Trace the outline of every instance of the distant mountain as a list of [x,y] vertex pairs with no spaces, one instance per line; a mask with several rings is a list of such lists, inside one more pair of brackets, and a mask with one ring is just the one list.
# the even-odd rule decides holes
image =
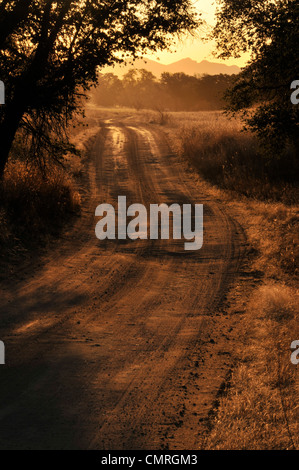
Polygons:
[[240,73],[241,69],[237,66],[229,66],[225,64],[210,62],[205,60],[198,62],[189,58],[185,58],[171,64],[165,65],[153,60],[145,59],[147,60],[140,59],[136,60],[133,65],[107,67],[101,71],[104,73],[114,73],[115,75],[122,76],[129,70],[133,68],[140,69],[145,69],[153,73],[158,79],[163,72],[176,73],[182,72],[188,75],[201,75],[206,74],[210,75],[225,74],[231,75]]

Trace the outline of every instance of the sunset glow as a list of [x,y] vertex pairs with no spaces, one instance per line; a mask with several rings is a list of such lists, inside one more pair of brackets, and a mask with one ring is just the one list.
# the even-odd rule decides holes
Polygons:
[[[216,2],[212,2],[208,0],[198,0],[193,3],[197,11],[202,15],[202,19],[207,23],[198,33],[198,37],[190,37],[181,41],[177,41],[171,52],[167,51],[162,51],[156,54],[150,54],[146,56],[152,60],[158,60],[163,64],[169,64],[188,57],[199,62],[203,60],[207,60],[213,62],[223,63],[223,60],[218,59],[214,54],[216,52],[215,41],[205,41],[201,40],[201,35],[202,37],[207,30],[213,26],[215,22]],[[245,66],[249,58],[247,54],[238,59],[229,59],[225,61],[225,64],[230,65],[237,65],[241,67]]]

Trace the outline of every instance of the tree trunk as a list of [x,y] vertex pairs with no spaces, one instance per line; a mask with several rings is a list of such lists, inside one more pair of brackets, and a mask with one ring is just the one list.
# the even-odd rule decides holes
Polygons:
[[11,103],[6,111],[5,116],[0,126],[0,179],[2,179],[13,141],[23,115],[22,107],[15,104]]
[[[12,144],[16,133],[23,115],[26,109],[26,103],[30,102],[30,96],[33,96],[36,84],[41,77],[43,77],[48,59],[63,24],[63,21],[72,4],[72,0],[65,0],[62,5],[56,21],[49,33],[50,23],[50,14],[53,1],[47,0],[44,10],[42,25],[41,37],[34,57],[28,68],[19,79],[19,82],[14,91],[14,97],[12,102],[6,106],[5,115],[0,127],[0,179],[2,179],[4,171]],[[29,6],[32,0],[20,0],[18,5]]]

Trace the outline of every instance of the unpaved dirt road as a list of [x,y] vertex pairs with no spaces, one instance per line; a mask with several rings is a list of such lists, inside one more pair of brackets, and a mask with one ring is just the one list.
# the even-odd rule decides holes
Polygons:
[[[0,449],[202,449],[209,426],[209,419],[219,392],[231,366],[236,317],[223,312],[221,305],[229,286],[235,281],[242,257],[244,241],[241,230],[220,204],[200,191],[170,149],[163,133],[158,128],[118,123],[111,120],[100,126],[96,135],[89,143],[88,175],[82,215],[47,256],[40,260],[39,266],[23,268],[14,276],[1,284],[0,310],[1,338],[6,344],[6,366],[0,366]],[[98,241],[95,236],[95,207],[105,201],[116,206],[118,195],[127,195],[128,204],[138,202],[147,206],[152,203],[204,203],[204,247],[199,251],[185,252],[182,241]]]

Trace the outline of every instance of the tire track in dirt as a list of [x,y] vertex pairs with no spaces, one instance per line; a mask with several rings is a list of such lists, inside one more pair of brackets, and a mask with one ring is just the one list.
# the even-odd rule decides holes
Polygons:
[[[109,419],[109,426],[105,423],[103,435],[108,436],[115,436],[112,440],[107,437],[103,442],[102,440],[100,447],[104,446],[104,448],[109,449],[113,443],[117,436],[122,436],[123,442],[127,439],[127,440],[127,444],[122,448],[129,448],[136,443],[137,435],[140,442],[142,442],[139,447],[144,448],[146,444],[144,442],[142,436],[144,433],[142,428],[138,428],[138,424],[136,424],[134,435],[134,439],[127,438],[127,423],[133,422],[138,423],[137,416],[146,416],[146,411],[151,410],[151,414],[153,414],[153,405],[162,389],[165,388],[169,391],[169,377],[175,377],[175,369],[182,367],[182,363],[186,360],[184,352],[179,360],[177,357],[172,365],[170,360],[168,363],[169,370],[166,370],[165,367],[160,367],[155,356],[156,369],[161,369],[162,375],[158,381],[157,379],[158,386],[156,393],[152,393],[155,388],[152,382],[150,389],[152,394],[151,398],[147,397],[147,401],[144,403],[136,396],[134,400],[132,400],[132,385],[126,391],[114,412]],[[163,332],[164,341],[161,346],[156,345],[152,348],[157,356],[157,350],[164,348],[164,352],[168,350],[173,342],[178,338],[180,332],[184,331],[184,324],[189,322],[184,315],[183,317],[176,325],[165,342],[165,332]],[[124,420],[126,424],[121,427],[119,421],[120,412],[131,406],[132,401],[139,404],[137,409],[134,408],[128,412],[129,416]],[[155,309],[155,305],[154,305],[150,295],[145,305],[144,303],[143,310],[147,313],[149,309]],[[138,383],[146,384],[147,380],[146,372],[142,378],[142,374],[138,370]],[[186,348],[186,344],[183,342],[179,342],[176,349],[179,350],[178,357]],[[194,298],[191,308],[198,309],[198,294],[194,293]],[[204,325],[204,320],[201,320],[198,324],[197,328],[193,328],[193,332],[197,337],[199,328]],[[161,305],[163,297],[163,292],[160,291],[157,296],[160,300],[159,304],[157,308],[161,309]],[[220,278],[218,293],[219,297],[225,286],[220,285],[222,280]],[[187,306],[186,297],[190,296],[190,290],[187,290],[187,295],[183,297],[183,301]],[[214,308],[218,301],[215,292],[211,295],[211,298],[216,297],[214,301]],[[158,418],[159,420],[161,417],[161,409],[159,405],[157,412]],[[156,180],[161,178],[160,171],[157,171]],[[224,249],[223,257],[225,259],[229,258]],[[143,316],[139,313],[139,322],[142,321]],[[153,154],[157,153],[157,149],[156,146],[153,150]],[[182,271],[186,270],[186,266],[181,266]],[[162,442],[160,441],[157,448],[161,448]],[[172,300],[175,304],[175,296],[172,296]],[[177,427],[177,422],[174,422],[173,427]],[[159,182],[155,181],[154,185],[158,186]],[[161,190],[161,194],[165,195],[165,191]],[[137,173],[142,175],[142,169]],[[127,401],[130,395],[130,401],[128,405]],[[141,131],[141,135],[145,135],[147,134]],[[191,335],[189,335],[189,341],[192,340]],[[147,348],[147,355],[151,352]],[[176,286],[175,290],[179,289],[180,286]],[[157,370],[155,374],[155,380],[157,377]],[[145,155],[150,156],[149,151]],[[145,366],[145,371],[149,370]],[[133,384],[137,380],[133,379]],[[182,440],[180,440],[180,445],[182,445]],[[173,180],[170,185],[173,186]],[[187,202],[185,200],[178,202]],[[188,448],[188,442],[187,444],[185,448]],[[211,302],[209,307],[212,308]],[[153,172],[149,173],[153,176]],[[223,247],[227,247],[225,243]],[[150,427],[154,427],[152,423]],[[152,448],[150,444],[148,448]],[[223,219],[220,223],[223,224]],[[179,277],[180,281],[181,283],[181,277]],[[200,316],[198,312],[197,316]],[[157,417],[155,422],[157,423]],[[190,261],[189,263],[188,262],[190,268]],[[195,344],[197,341],[196,337]],[[189,444],[190,442],[190,436],[189,439]],[[229,232],[228,239],[230,234]]]
[[[230,321],[217,313],[218,305],[237,271],[242,255],[240,230],[220,206],[204,194],[199,194],[189,177],[183,173],[176,156],[172,154],[162,133],[154,129],[109,121],[90,144],[89,179],[89,195],[86,199],[81,220],[44,265],[42,271],[16,285],[5,283],[5,295],[0,301],[3,338],[8,346],[7,366],[1,372],[0,405],[0,448],[85,448],[124,449],[199,448],[207,425],[207,417],[228,368],[224,359],[216,357],[223,342],[222,334],[229,329]],[[199,252],[185,253],[179,241],[149,241],[99,242],[94,235],[94,208],[103,201],[116,205],[118,195],[127,195],[128,203],[139,202],[147,206],[151,203],[205,203],[205,245]]]

